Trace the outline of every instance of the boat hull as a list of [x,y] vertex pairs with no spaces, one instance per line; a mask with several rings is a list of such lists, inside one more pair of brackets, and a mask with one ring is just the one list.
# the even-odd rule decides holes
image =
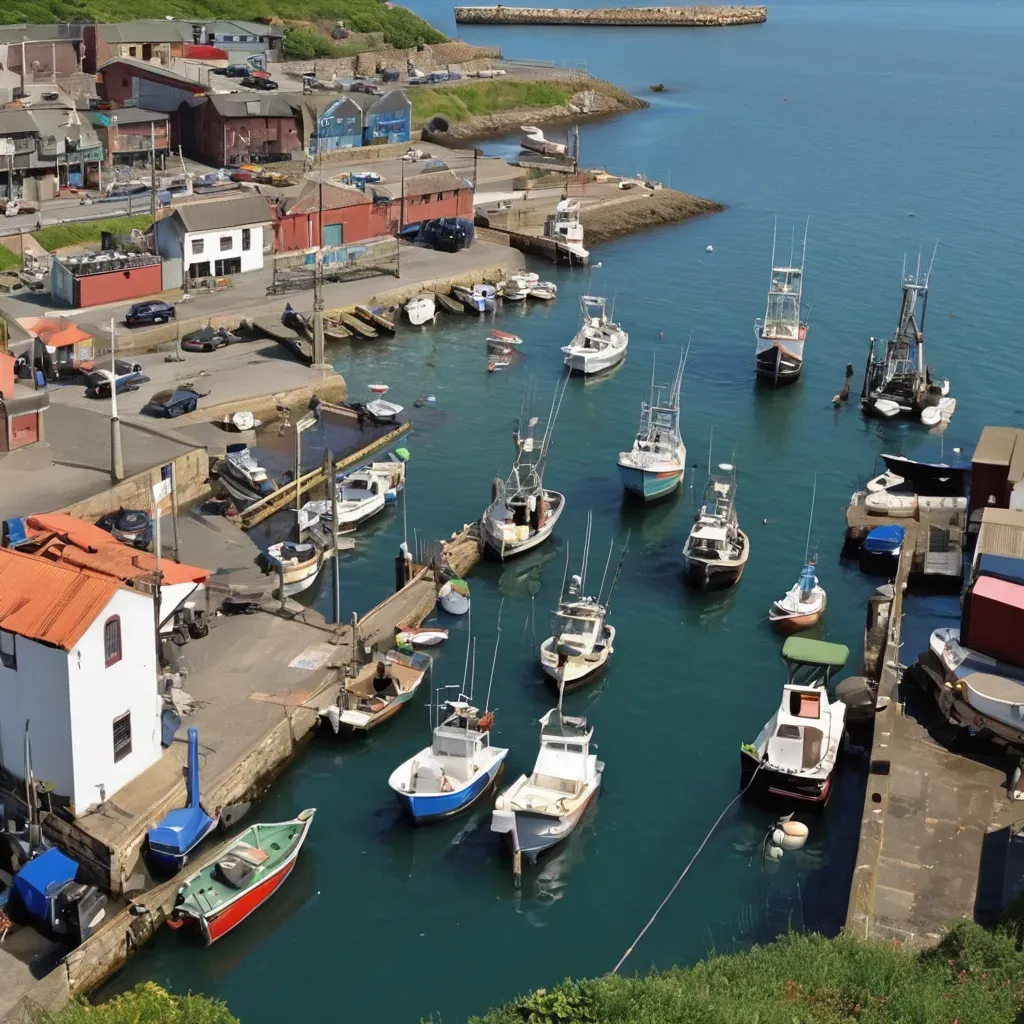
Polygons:
[[624,465],[620,462],[618,467],[621,481],[626,491],[646,502],[655,501],[668,496],[674,492],[682,479],[683,469],[662,471],[641,469]]
[[804,341],[774,341],[763,337],[759,328],[755,328],[758,345],[755,360],[755,367],[758,378],[777,386],[795,382],[802,373]]
[[785,634],[796,632],[813,627],[819,623],[825,611],[827,603],[827,597],[823,595],[820,606],[814,610],[803,613],[793,613],[786,610],[778,601],[774,602],[769,612],[769,622],[776,631]]
[[687,584],[702,590],[709,591],[727,589],[737,584],[742,576],[746,562],[738,563],[732,562],[721,564],[716,564],[690,558],[684,558],[684,578]]
[[570,373],[580,375],[589,376],[609,371],[625,359],[627,348],[623,347],[609,350],[584,351],[580,350],[566,352],[564,362]]
[[424,825],[450,818],[465,812],[494,790],[500,781],[507,751],[486,770],[482,771],[470,784],[457,792],[425,795],[418,795],[394,791],[398,802],[406,816],[416,825]]
[[[519,810],[515,811],[516,826],[520,851],[530,862],[536,863],[540,855],[558,845],[574,832],[587,808],[592,804],[600,789],[599,782],[589,798],[570,815],[559,818]],[[555,824],[564,826],[558,834],[552,835],[548,832]]]
[[745,799],[768,801],[778,800],[790,802],[795,800],[810,807],[824,808],[830,795],[834,771],[822,780],[813,780],[778,771],[762,763],[745,750],[740,750],[740,787]]
[[545,491],[545,495],[552,495],[558,497],[558,502],[556,506],[549,514],[543,525],[542,529],[521,541],[510,541],[496,537],[484,526],[483,532],[486,548],[489,552],[500,560],[505,560],[525,553],[538,546],[549,538],[565,506],[565,497],[558,492]]
[[469,610],[471,600],[470,596],[461,594],[453,590],[450,590],[439,595],[438,600],[443,610],[450,615],[459,616],[466,614]]
[[603,643],[590,655],[577,655],[570,658],[560,671],[556,661],[553,665],[554,655],[549,655],[551,660],[546,660],[545,656],[554,645],[555,638],[550,638],[541,645],[541,667],[549,684],[557,691],[560,687],[564,693],[573,693],[596,681],[602,673],[614,652],[615,628],[606,624],[604,628]]
[[206,830],[194,840],[185,851],[175,851],[158,844],[147,843],[146,854],[146,859],[151,869],[162,874],[175,874],[185,866],[196,849],[216,826],[217,821],[211,821]]

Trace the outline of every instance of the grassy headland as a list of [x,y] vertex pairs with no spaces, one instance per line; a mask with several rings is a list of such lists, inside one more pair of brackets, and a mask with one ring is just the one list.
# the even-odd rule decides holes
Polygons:
[[166,0],[22,0],[14,1],[0,13],[0,23],[44,23],[84,21],[113,22],[170,16],[181,18],[213,18],[256,20],[280,19],[306,22],[318,20],[343,20],[349,31],[361,33],[381,32],[386,42],[398,48],[409,48],[421,43],[445,42],[446,37],[409,10],[400,6],[386,7],[383,0]]
[[83,245],[100,242],[103,232],[128,235],[133,229],[148,230],[152,223],[152,218],[147,214],[142,214],[101,220],[75,222],[45,227],[33,233],[33,237],[44,248],[50,251],[73,245]]
[[692,967],[637,977],[606,976],[592,981],[566,982],[553,990],[536,992],[471,1020],[473,1024],[750,1024],[1012,1024],[1024,1008],[1024,956],[1019,951],[1019,934],[1014,930],[987,931],[967,920],[955,923],[937,947],[921,953],[898,945],[860,941],[845,935],[832,940],[813,935],[782,937],[777,942],[736,955],[715,956]]

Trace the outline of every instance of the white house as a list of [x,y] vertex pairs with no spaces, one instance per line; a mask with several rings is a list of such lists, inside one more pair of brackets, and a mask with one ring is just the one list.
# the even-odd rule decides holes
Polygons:
[[177,207],[173,215],[156,222],[154,229],[157,252],[165,259],[164,288],[175,287],[209,277],[218,277],[260,270],[264,265],[264,255],[272,248],[271,212],[267,200],[255,193],[227,200],[191,202]]
[[105,576],[7,548],[0,548],[0,753],[5,769],[17,777],[25,776],[25,733],[28,728],[33,776],[52,783],[57,796],[67,798],[78,813],[109,798],[161,757],[160,700],[158,696],[153,598]]

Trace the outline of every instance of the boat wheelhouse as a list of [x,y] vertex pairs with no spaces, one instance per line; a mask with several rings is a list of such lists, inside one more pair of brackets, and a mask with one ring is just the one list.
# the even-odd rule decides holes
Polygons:
[[564,362],[570,373],[590,375],[606,371],[619,364],[625,357],[628,344],[628,335],[607,313],[607,298],[599,296],[584,295],[580,297],[581,311],[581,326],[570,343],[562,348]]
[[722,463],[715,474],[711,472],[703,493],[701,506],[683,549],[685,579],[688,583],[706,590],[730,587],[740,580],[749,555],[749,539],[739,526],[735,505],[736,471],[732,464]]
[[802,287],[809,220],[806,224],[799,264],[795,263],[795,232],[788,265],[776,265],[777,222],[773,236],[772,267],[765,316],[755,320],[756,356],[756,372],[760,378],[770,381],[774,386],[795,381],[801,373],[808,325],[801,318]]

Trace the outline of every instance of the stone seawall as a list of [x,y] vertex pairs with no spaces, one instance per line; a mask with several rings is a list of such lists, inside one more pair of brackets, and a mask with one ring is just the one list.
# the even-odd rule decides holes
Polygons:
[[455,7],[455,21],[460,24],[519,25],[577,25],[635,27],[658,26],[693,27],[715,27],[761,23],[767,20],[767,8],[763,6],[753,7],[727,6],[668,7],[626,7],[599,9],[570,9],[498,6],[488,7]]

